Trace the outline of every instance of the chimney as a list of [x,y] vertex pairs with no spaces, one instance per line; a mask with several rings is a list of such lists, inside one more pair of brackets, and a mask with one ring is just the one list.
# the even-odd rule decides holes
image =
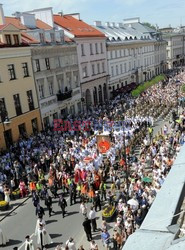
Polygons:
[[5,24],[5,20],[3,8],[3,6],[0,2],[0,25],[4,25]]
[[115,22],[112,22],[111,24],[110,22],[110,26],[114,28],[115,26]]
[[123,28],[123,26],[124,28],[123,23],[116,23],[116,27],[119,28]]
[[102,26],[102,25],[101,21],[94,21],[94,26],[99,27],[97,26]]

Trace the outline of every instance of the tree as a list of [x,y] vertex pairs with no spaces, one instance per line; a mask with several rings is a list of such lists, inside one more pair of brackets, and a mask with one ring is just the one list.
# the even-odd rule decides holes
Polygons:
[[141,23],[145,26],[146,26],[152,29],[156,30],[156,26],[153,25],[147,22],[145,22]]

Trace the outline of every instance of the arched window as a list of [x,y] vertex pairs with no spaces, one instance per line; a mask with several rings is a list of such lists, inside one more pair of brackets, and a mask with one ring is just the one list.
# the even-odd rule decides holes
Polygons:
[[93,92],[94,103],[95,107],[98,103],[98,99],[97,92],[97,88],[95,86]]
[[99,103],[102,103],[103,102],[102,91],[102,86],[100,84],[98,88],[99,99]]

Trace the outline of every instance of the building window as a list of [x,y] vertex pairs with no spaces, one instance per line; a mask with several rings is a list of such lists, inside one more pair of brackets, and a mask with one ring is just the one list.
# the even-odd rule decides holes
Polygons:
[[124,68],[125,74],[127,71],[127,65],[128,64],[124,63]]
[[26,136],[26,130],[25,123],[18,125],[20,137],[21,136],[23,137]]
[[39,93],[40,99],[44,98],[44,84],[40,84],[38,85],[39,91]]
[[40,70],[40,64],[39,59],[36,59],[35,62],[36,67],[36,71],[39,72]]
[[103,43],[100,43],[101,51],[102,55],[103,53]]
[[88,76],[87,71],[87,67],[85,66],[82,71],[83,71],[83,78],[87,77]]
[[11,36],[9,35],[5,35],[6,44],[8,45],[12,45],[11,38]]
[[14,40],[14,44],[17,45],[19,45],[19,36],[17,35],[13,35]]
[[40,42],[43,43],[44,43],[44,34],[43,33],[39,33]]
[[35,118],[31,120],[32,126],[33,134],[36,134],[38,131],[38,125],[37,118]]
[[115,67],[111,66],[111,75],[114,76],[114,68]]
[[95,67],[93,63],[92,66],[92,75],[95,75]]
[[14,103],[17,117],[18,116],[22,114],[22,110],[20,100],[19,94],[15,94],[14,96],[13,94]]
[[116,65],[116,75],[118,75],[119,74],[118,69],[118,65]]
[[123,67],[121,63],[120,65],[120,72],[122,75],[123,71]]
[[5,102],[5,98],[0,98],[0,110],[4,110],[3,111],[0,117],[4,122],[8,116],[8,115]]
[[28,64],[26,63],[22,63],[22,65],[24,77],[29,77]]
[[93,55],[93,47],[91,43],[90,46],[90,55]]
[[81,44],[81,55],[84,56],[85,56],[84,49],[84,44]]
[[15,70],[14,65],[15,64],[9,64],[8,67],[9,74],[10,76],[10,80],[15,80],[16,78]]
[[100,64],[98,62],[97,67],[97,73],[100,74]]
[[49,70],[50,70],[50,63],[49,58],[45,58],[46,69]]
[[33,99],[32,90],[30,90],[28,91],[27,92],[28,103],[29,109],[30,111],[34,110],[34,103]]
[[53,82],[49,82],[49,91],[50,95],[53,95],[54,91],[53,86]]
[[97,55],[98,53],[98,45],[99,44],[95,43],[95,49]]
[[55,37],[54,33],[50,33],[50,38],[52,43],[55,42]]
[[105,64],[106,63],[102,62],[102,73],[106,72],[105,71]]

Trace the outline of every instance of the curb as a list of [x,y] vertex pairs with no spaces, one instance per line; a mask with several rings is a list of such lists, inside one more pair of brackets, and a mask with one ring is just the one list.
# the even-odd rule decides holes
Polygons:
[[19,203],[21,204],[18,205],[10,211],[10,212],[0,219],[0,223],[2,221],[13,212],[19,207],[23,204],[30,198],[32,197],[30,196],[29,196],[23,201]]

